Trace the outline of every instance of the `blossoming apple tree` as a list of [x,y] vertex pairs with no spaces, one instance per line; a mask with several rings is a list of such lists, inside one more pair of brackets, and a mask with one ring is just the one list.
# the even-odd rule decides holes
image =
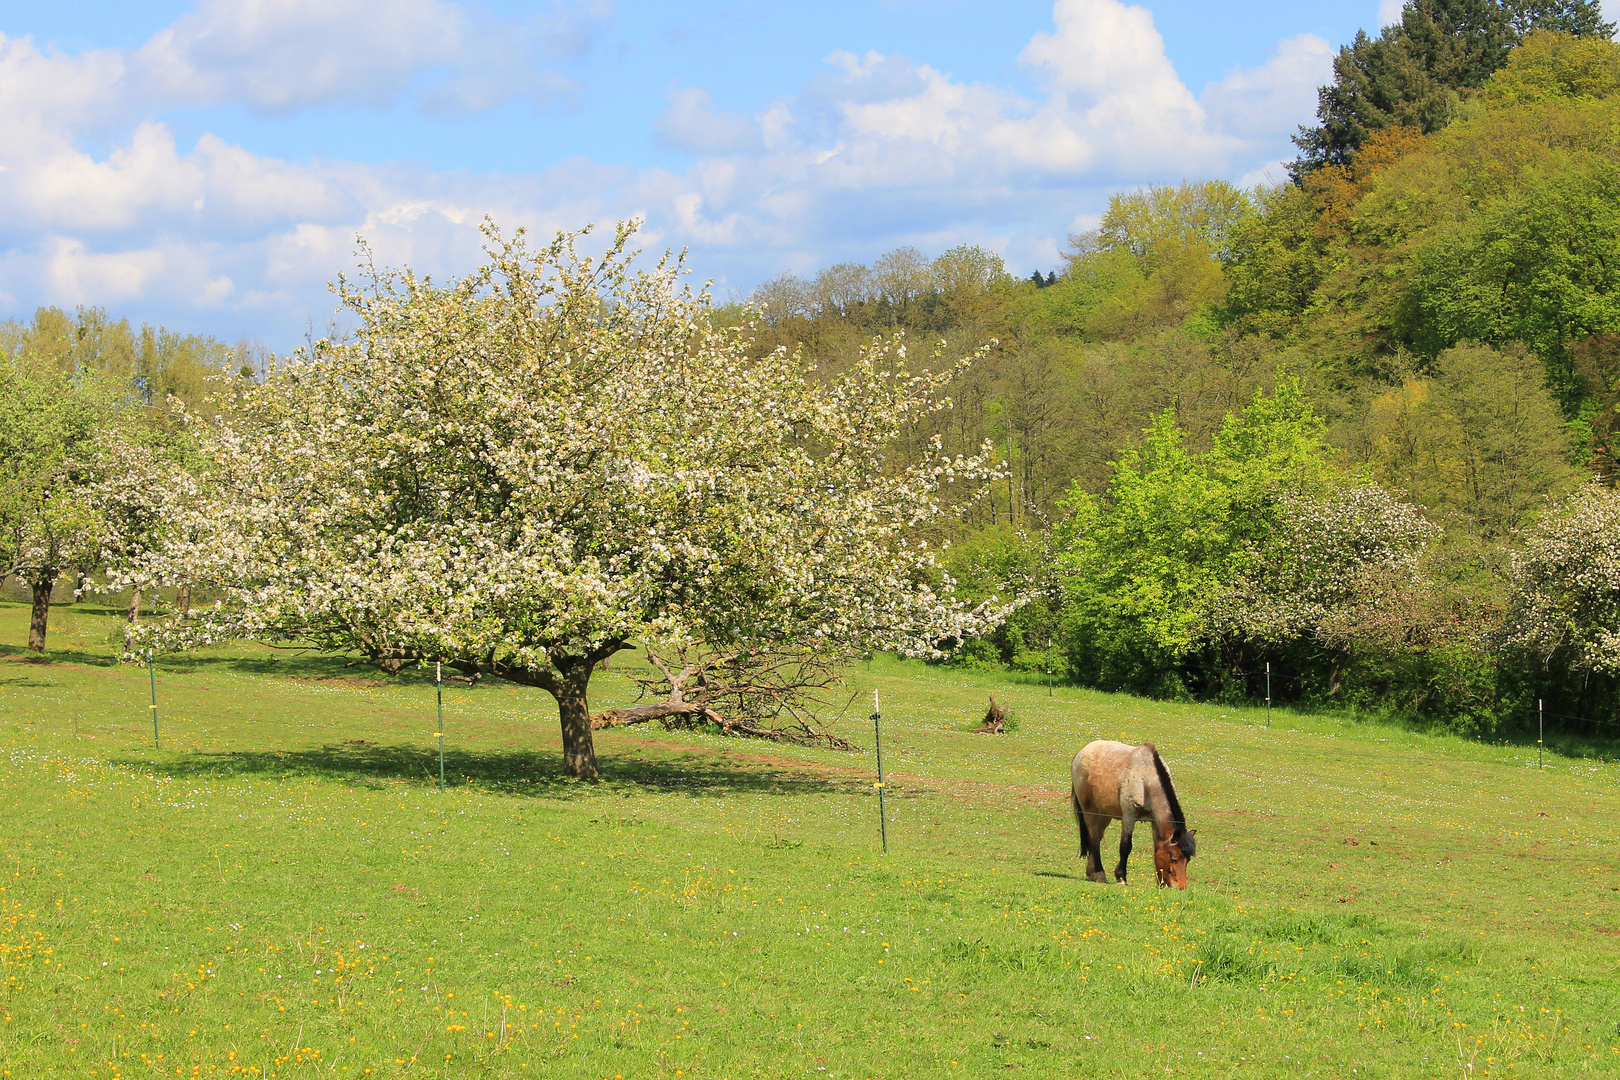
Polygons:
[[602,257],[580,255],[576,233],[537,249],[486,226],[488,262],[468,277],[441,284],[402,269],[339,282],[338,292],[357,328],[346,340],[322,340],[254,385],[241,385],[215,418],[196,420],[209,469],[148,577],[190,581],[219,599],[170,632],[197,641],[252,635],[362,652],[385,669],[440,658],[468,674],[491,674],[549,691],[557,700],[567,774],[596,776],[588,686],[600,662],[638,644],[664,656],[811,654],[889,647],[924,654],[985,616],[956,603],[922,534],[948,510],[941,490],[985,474],[988,456],[946,459],[935,440],[916,453],[916,430],[943,407],[947,372],[913,371],[901,342],[876,342],[836,378],[822,378],[787,351],[751,356],[748,327],[722,326],[707,294],[680,285],[681,260],[667,256],[647,271],[631,268],[633,225],[621,225]]

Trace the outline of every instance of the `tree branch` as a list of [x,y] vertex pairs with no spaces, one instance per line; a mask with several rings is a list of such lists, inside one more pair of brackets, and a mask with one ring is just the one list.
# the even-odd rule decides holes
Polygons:
[[815,725],[812,706],[825,703],[819,695],[841,681],[838,674],[841,656],[785,648],[705,652],[702,645],[677,647],[674,662],[650,648],[645,656],[659,676],[631,676],[644,693],[663,699],[647,704],[601,712],[592,717],[592,729],[626,726],[657,720],[667,729],[692,728],[708,722],[728,736],[756,738],[799,745],[820,745],[852,751],[858,746]]

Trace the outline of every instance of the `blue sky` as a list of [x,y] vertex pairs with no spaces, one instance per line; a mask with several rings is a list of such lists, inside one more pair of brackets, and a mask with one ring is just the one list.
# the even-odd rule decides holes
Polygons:
[[133,319],[288,348],[334,307],[325,282],[352,266],[356,235],[364,235],[383,261],[445,277],[476,264],[482,216],[547,231],[634,216],[644,218],[643,247],[689,247],[693,269],[729,297],[787,270],[802,273],[911,244],[930,254],[964,241],[996,249],[1017,274],[1056,266],[1067,234],[1093,223],[1113,190],[1185,178],[1279,179],[1295,126],[1310,119],[1334,48],[1398,10],[1398,3],[1057,0],[830,0],[784,3],[695,0],[679,4],[608,0],[232,0],[0,3],[0,317],[26,317],[37,304],[98,304]]

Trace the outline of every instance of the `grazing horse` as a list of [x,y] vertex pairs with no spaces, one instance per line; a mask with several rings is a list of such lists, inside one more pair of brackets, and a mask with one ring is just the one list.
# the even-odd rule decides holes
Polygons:
[[1100,846],[1110,820],[1121,820],[1120,858],[1114,873],[1117,882],[1125,882],[1135,823],[1144,816],[1152,821],[1156,873],[1159,886],[1187,887],[1187,863],[1196,852],[1195,832],[1188,829],[1167,768],[1153,743],[1136,746],[1101,739],[1088,744],[1075,755],[1071,768],[1071,801],[1080,833],[1082,855],[1087,861],[1087,876],[1091,881],[1106,882]]

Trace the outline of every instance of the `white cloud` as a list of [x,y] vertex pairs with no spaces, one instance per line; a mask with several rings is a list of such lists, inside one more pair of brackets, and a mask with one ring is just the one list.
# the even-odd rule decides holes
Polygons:
[[41,267],[56,301],[69,304],[106,303],[148,297],[155,293],[180,299],[198,307],[215,307],[228,299],[236,289],[229,277],[213,272],[208,251],[196,245],[168,242],[144,248],[104,252],[90,252],[82,241],[56,236],[43,245]]
[[726,154],[762,150],[764,145],[760,122],[751,117],[736,114],[718,113],[712,109],[710,95],[701,89],[672,87],[668,94],[669,105],[655,123],[654,134],[660,144],[694,154]]
[[1204,108],[1180,79],[1164,51],[1164,43],[1147,9],[1110,0],[1059,0],[1054,8],[1055,34],[1036,34],[1019,58],[1052,90],[1045,110],[1061,114],[1063,129],[1085,133],[1101,155],[1126,168],[1155,168],[1178,162],[1184,168],[1204,168],[1238,149],[1226,133],[1207,125]]
[[1256,69],[1238,69],[1219,82],[1205,86],[1201,99],[1211,123],[1228,132],[1245,137],[1259,137],[1312,122],[1317,104],[1316,89],[1332,78],[1333,50],[1325,40],[1313,34],[1304,34],[1281,41],[1268,61]]
[[[1053,30],[1035,35],[1018,58],[1041,87],[1042,96],[1025,97],[1001,87],[959,81],[928,65],[891,55],[836,53],[796,98],[775,102],[757,118],[766,149],[753,154],[728,156],[725,184],[716,185],[712,160],[700,160],[682,177],[662,177],[657,192],[679,234],[720,246],[732,235],[741,243],[807,245],[816,234],[835,238],[841,228],[887,229],[896,243],[949,232],[955,222],[1013,235],[1018,219],[1049,215],[1054,208],[1110,186],[1194,175],[1224,175],[1277,158],[1297,124],[1311,116],[1315,86],[1331,63],[1326,42],[1308,34],[1287,40],[1257,69],[1238,69],[1196,97],[1171,66],[1149,11],[1112,0],[1057,0]],[[676,115],[698,131],[713,131],[706,96],[683,90],[663,119],[673,129]],[[1009,242],[1037,251],[1062,232],[1053,226],[1048,234]]]
[[1218,175],[1251,183],[1282,176],[1281,163],[1292,156],[1289,138],[1315,111],[1315,88],[1330,72],[1331,50],[1320,38],[1305,34],[1280,42],[1264,65],[1234,71],[1194,95],[1173,69],[1149,11],[1114,0],[1057,0],[1051,31],[1035,34],[1017,58],[1040,92],[1033,94],[955,79],[937,68],[895,55],[836,53],[798,95],[769,104],[756,115],[765,149],[749,154],[699,158],[683,174],[646,174],[635,183],[636,204],[673,238],[703,246],[706,261],[757,281],[789,268],[860,258],[906,243],[933,250],[965,241],[993,244],[1020,273],[1054,265],[1066,233],[1082,226],[1118,187]]
[[1239,188],[1252,190],[1257,187],[1273,187],[1289,182],[1288,165],[1294,159],[1290,157],[1270,161],[1251,169],[1239,176],[1235,182]]
[[13,152],[26,152],[37,144],[59,142],[64,131],[79,131],[102,117],[123,112],[120,99],[126,64],[123,54],[115,50],[96,50],[73,56],[41,52],[30,39],[9,38],[0,33],[0,141]]
[[574,92],[572,84],[555,72],[537,68],[535,58],[574,55],[588,47],[593,30],[608,12],[605,3],[559,1],[527,23],[474,18],[465,7],[442,0],[203,0],[196,11],[155,35],[130,58],[146,90],[154,98],[191,103],[231,102],[270,112],[330,104],[385,107],[406,91],[420,107],[439,111],[478,110],[518,97],[546,103]]
[[1202,175],[1249,177],[1278,161],[1296,124],[1308,120],[1331,57],[1326,43],[1307,34],[1281,42],[1264,65],[1234,71],[1195,95],[1176,74],[1148,10],[1114,0],[1056,0],[1051,29],[1033,36],[1017,58],[1035,91],[968,81],[899,55],[836,53],[793,94],[747,115],[718,111],[702,87],[673,87],[650,136],[692,156],[685,169],[633,169],[575,158],[533,175],[475,175],[337,161],[287,162],[207,134],[180,146],[161,109],[220,102],[268,112],[326,105],[476,110],[516,96],[551,101],[570,90],[545,65],[586,47],[608,12],[603,2],[556,2],[528,22],[496,24],[447,1],[204,0],[199,8],[132,52],[45,53],[26,40],[0,39],[0,224],[12,247],[0,252],[0,304],[105,303],[170,314],[226,312],[236,332],[267,333],[283,344],[333,304],[324,283],[353,264],[356,233],[365,236],[378,262],[445,276],[476,264],[483,216],[538,233],[639,215],[644,248],[695,246],[697,267],[746,288],[789,267],[810,267],[910,243],[934,251],[963,241],[995,245],[1019,272],[1053,267],[1064,236],[1122,186]]
[[1401,14],[1406,0],[1380,0],[1377,15],[1377,23],[1379,29],[1396,23],[1400,21]]
[[70,231],[81,235],[163,231],[221,236],[298,220],[334,220],[352,216],[357,204],[332,177],[311,168],[260,157],[206,133],[189,153],[179,153],[171,130],[164,124],[138,124],[127,141],[100,160],[62,140],[20,154],[14,146],[0,145],[0,222],[15,230]]
[[64,146],[7,171],[9,192],[4,206],[18,226],[28,224],[83,232],[125,229],[140,223],[150,215],[167,218],[184,211],[201,187],[200,169],[178,157],[170,131],[162,125],[144,124],[137,128],[128,143],[115,149],[102,161]]

